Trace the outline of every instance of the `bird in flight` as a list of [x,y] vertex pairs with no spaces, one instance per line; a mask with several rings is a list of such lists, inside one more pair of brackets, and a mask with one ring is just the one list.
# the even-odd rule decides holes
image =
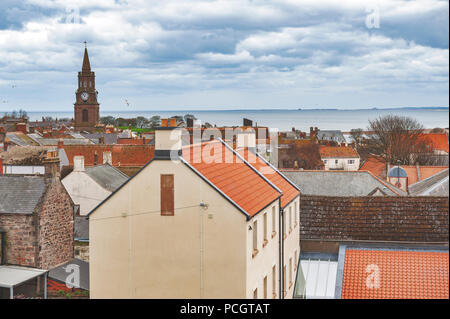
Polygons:
[[127,106],[130,106],[130,104],[128,100],[126,98],[124,101],[126,105],[127,103]]

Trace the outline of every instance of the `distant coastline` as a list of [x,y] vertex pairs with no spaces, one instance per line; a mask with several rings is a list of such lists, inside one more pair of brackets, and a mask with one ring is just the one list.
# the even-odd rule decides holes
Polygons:
[[[152,110],[145,111],[135,110],[126,110],[116,111],[100,110],[100,115],[126,118],[131,118],[139,116],[150,117],[156,115],[163,117],[170,117],[178,115],[192,114],[204,123],[208,122],[213,125],[222,126],[238,126],[243,124],[243,117],[252,120],[254,125],[265,126],[283,131],[291,130],[294,127],[303,131],[308,131],[311,126],[319,128],[323,130],[336,130],[349,131],[354,128],[366,128],[371,120],[387,114],[393,114],[403,116],[408,116],[416,119],[423,124],[425,128],[430,129],[437,127],[444,128],[449,128],[449,107],[422,107],[418,108],[412,107],[403,107],[403,108],[346,110],[338,109],[333,110],[315,109],[303,109],[299,111],[295,109],[225,110]],[[54,118],[72,118],[74,113],[70,111],[60,112],[51,112],[53,111],[41,112],[33,111],[28,113],[31,121],[41,120],[43,117],[50,116]]]

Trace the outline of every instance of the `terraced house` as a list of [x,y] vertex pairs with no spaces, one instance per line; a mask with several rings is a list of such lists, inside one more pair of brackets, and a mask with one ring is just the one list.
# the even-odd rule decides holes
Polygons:
[[155,131],[155,157],[135,175],[114,192],[89,214],[90,240],[90,292],[92,298],[292,298],[299,253],[299,190],[263,159],[253,152],[255,141],[246,139],[248,145],[237,145],[236,151],[220,139],[182,147],[180,130],[172,126],[163,126]]

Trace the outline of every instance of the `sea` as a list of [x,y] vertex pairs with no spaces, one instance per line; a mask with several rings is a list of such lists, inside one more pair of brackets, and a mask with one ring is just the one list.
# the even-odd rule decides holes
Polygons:
[[[339,130],[347,132],[355,128],[367,129],[369,121],[388,114],[412,117],[422,124],[425,128],[429,129],[437,127],[444,128],[449,128],[449,108],[398,108],[396,109],[365,109],[353,110],[331,109],[281,109],[259,110],[184,110],[170,111],[166,110],[154,111],[107,111],[101,110],[101,116],[111,116],[116,117],[131,118],[139,116],[150,117],[156,115],[166,118],[177,115],[193,114],[199,120],[203,123],[207,122],[213,125],[222,126],[238,126],[243,124],[243,117],[252,120],[254,125],[267,127],[281,131],[285,131],[290,130],[294,127],[303,131],[309,131],[310,126],[325,130]],[[46,116],[50,116],[54,118],[73,118],[73,112],[40,112],[34,111],[27,113],[31,121],[40,120]]]

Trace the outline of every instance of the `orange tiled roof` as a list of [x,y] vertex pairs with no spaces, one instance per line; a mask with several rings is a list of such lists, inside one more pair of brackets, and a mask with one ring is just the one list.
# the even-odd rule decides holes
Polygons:
[[100,165],[103,161],[103,152],[111,152],[113,166],[143,166],[154,157],[154,145],[108,145],[64,145],[64,149],[68,158],[70,166],[73,166],[73,160],[74,156],[84,156],[84,160],[85,166],[93,166],[94,162],[95,154],[97,154],[97,160]]
[[301,193],[285,179],[285,178],[259,157],[254,154],[246,148],[237,150],[237,152],[251,164],[255,168],[261,173],[276,186],[281,190],[283,194],[281,198],[281,207],[283,208]]
[[408,185],[412,185],[422,180],[432,176],[442,171],[443,170],[448,169],[448,166],[419,166],[419,174],[418,176],[417,166],[410,165],[408,166],[404,165],[406,166],[401,166],[406,172],[408,176]]
[[359,158],[359,156],[356,150],[350,147],[344,146],[320,146],[319,150],[321,158]]
[[449,145],[447,137],[448,136],[444,133],[424,133],[419,140],[424,141],[425,141],[435,150],[440,150],[449,153]]
[[372,172],[371,173],[376,176],[381,177],[384,175],[383,173],[386,167],[386,163],[385,163],[384,159],[378,156],[371,155],[368,158],[363,164],[360,169],[360,170]]
[[[183,147],[183,158],[195,169],[240,207],[252,217],[268,205],[280,197],[281,194],[262,177],[239,158],[234,152],[229,149],[220,141],[215,140],[199,144],[190,145]],[[207,160],[204,156],[206,154],[210,156]]]
[[[449,252],[400,250],[352,249],[346,249],[344,269],[342,284],[342,299],[449,299]],[[380,280],[376,281],[377,272]],[[375,279],[370,282],[370,278]]]

